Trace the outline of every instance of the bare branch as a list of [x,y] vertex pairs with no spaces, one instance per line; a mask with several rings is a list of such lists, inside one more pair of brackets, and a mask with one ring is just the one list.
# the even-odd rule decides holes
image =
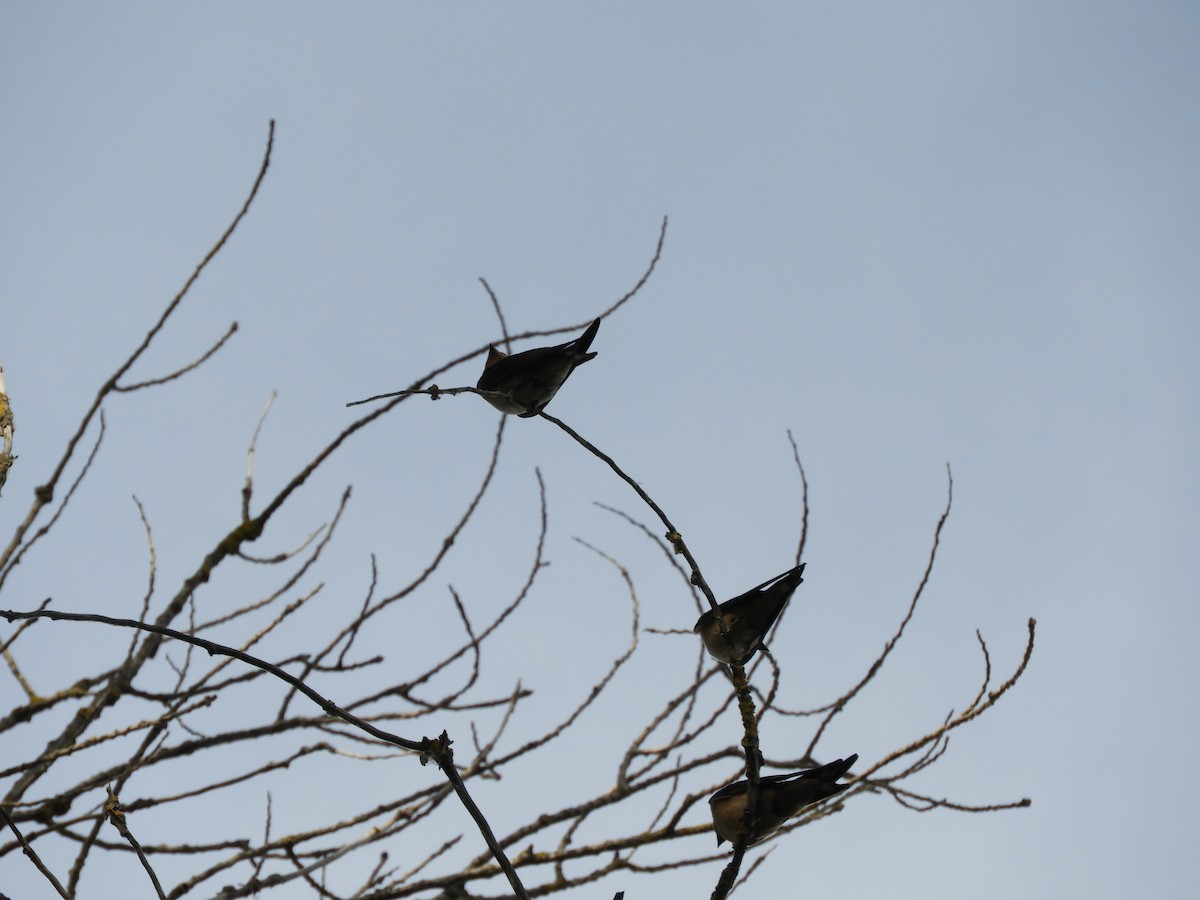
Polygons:
[[0,815],[17,838],[25,854],[35,866],[65,900],[71,900],[71,896],[48,868],[29,844],[3,804],[0,804]]
[[233,335],[239,329],[236,320],[230,326],[226,333],[211,347],[197,359],[167,375],[129,385],[114,385],[113,392],[132,392],[146,388],[161,385],[176,379],[197,368],[213,356]]
[[[683,555],[691,567],[691,582],[703,592],[713,610],[717,610],[717,601],[699,569],[698,564],[686,546],[681,535],[661,508],[638,483],[623,471],[614,460],[580,435],[562,421],[542,411],[539,415],[556,425],[587,450],[607,464],[622,480],[626,482],[655,513],[668,529],[666,536],[677,554]],[[718,616],[718,622],[723,622]]]
[[148,875],[160,900],[167,900],[156,874],[145,855],[140,845],[128,827],[125,818],[125,813],[121,808],[118,797],[110,788],[104,811],[107,818],[134,850]]
[[25,519],[18,527],[8,547],[0,556],[0,587],[9,568],[13,553],[20,547],[28,530],[44,506],[51,502],[58,483],[66,467],[74,455],[76,447],[108,394],[116,390],[118,382],[143,354],[177,308],[212,259],[219,253],[249,210],[265,177],[270,161],[273,146],[275,122],[271,119],[266,149],[258,174],[242,207],[226,230],[197,266],[173,300],[169,303],[157,322],[151,327],[139,345],[99,389],[91,405],[84,415],[75,433],[69,440],[65,451],[47,482],[35,489],[35,499]]
[[242,492],[242,522],[250,521],[250,505],[253,489],[253,480],[254,462],[257,443],[261,430],[277,396],[277,392],[273,390],[264,405],[247,450],[247,471],[244,486]]
[[485,278],[481,277],[478,279],[483,286],[489,297],[499,320],[506,354],[510,352],[511,342],[502,309],[497,296]]
[[953,499],[953,480],[949,465],[947,464],[948,491],[946,506],[936,525],[927,565],[911,600],[907,611],[896,631],[886,644],[863,678],[854,686],[835,701],[816,731],[804,755],[811,757],[818,742],[829,724],[846,706],[878,673],[903,634],[916,609],[919,600],[931,576],[943,527],[949,515]]
[[329,715],[336,716],[379,739],[421,754],[422,763],[430,759],[438,764],[472,817],[493,854],[508,878],[518,897],[527,897],[519,878],[497,842],[488,823],[469,794],[454,764],[448,736],[444,731],[438,739],[426,738],[420,742],[412,741],[378,728],[342,709],[298,679],[278,667],[238,650],[160,626],[93,614],[79,614],[50,610],[28,613],[0,610],[0,615],[11,621],[28,618],[46,617],[54,620],[96,622],[122,627],[135,628],[190,643],[214,654],[230,656],[269,673],[290,684],[319,706]]

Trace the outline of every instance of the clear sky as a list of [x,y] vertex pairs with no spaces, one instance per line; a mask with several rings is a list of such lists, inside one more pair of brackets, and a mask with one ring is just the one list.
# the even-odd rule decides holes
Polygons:
[[[1200,795],[1187,769],[1196,756],[1200,418],[1200,7],[1184,2],[835,3],[31,4],[0,1],[0,359],[17,419],[17,461],[0,502],[4,544],[100,383],[128,353],[240,206],[260,159],[270,118],[277,121],[275,156],[257,205],[139,373],[149,378],[200,352],[236,318],[239,334],[206,368],[156,394],[111,401],[102,471],[81,495],[53,556],[30,558],[2,601],[26,609],[53,593],[57,607],[136,616],[144,589],[144,543],[132,493],[154,521],[164,585],[230,527],[244,473],[244,449],[269,392],[280,391],[255,462],[265,490],[279,483],[354,416],[344,402],[396,387],[499,334],[480,276],[498,293],[513,331],[585,323],[632,287],[651,257],[663,214],[671,217],[662,262],[642,294],[601,326],[591,361],[549,408],[621,461],[675,518],[718,594],[728,597],[788,567],[798,534],[798,485],[785,432],[794,432],[811,486],[809,570],[777,643],[791,707],[825,702],[863,670],[892,631],[920,576],[953,465],[955,501],[929,591],[881,686],[821,744],[826,756],[880,757],[970,701],[982,670],[974,630],[981,629],[1000,674],[1017,665],[1030,615],[1040,623],[1027,678],[913,786],[969,804],[1033,798],[1029,809],[985,815],[909,812],[872,797],[782,843],[745,892],[748,897],[1101,898],[1195,896]],[[591,501],[643,514],[631,492],[546,422],[511,421],[494,505],[456,563],[455,582],[483,593],[490,577],[516,584],[531,552],[535,465],[547,478],[553,534],[547,588],[490,676],[507,687],[519,674],[549,716],[570,706],[627,641],[626,600],[613,611],[611,570],[569,539],[577,534],[621,558],[641,585],[644,625],[690,627],[694,607],[658,554]],[[372,549],[394,585],[435,545],[486,464],[496,413],[471,396],[406,405],[349,445],[272,548],[294,544],[352,482],[356,491],[328,580],[342,603],[360,602]],[[600,719],[594,740],[531,785],[514,778],[487,789],[494,808],[569,793],[571,772],[612,769]],[[578,896],[705,896],[715,869],[591,888]],[[0,890],[19,900],[51,895],[15,853],[0,861]],[[48,691],[57,687],[55,654],[87,653],[91,636],[79,625],[43,660],[23,660]],[[781,758],[808,743],[805,722],[763,740]],[[666,638],[645,637],[643,679],[672,656]],[[245,817],[258,832],[264,792],[249,789]],[[283,780],[272,786],[278,804],[303,788]],[[474,384],[477,361],[442,382]],[[444,605],[446,576],[427,601]],[[0,700],[18,696],[2,675]]]

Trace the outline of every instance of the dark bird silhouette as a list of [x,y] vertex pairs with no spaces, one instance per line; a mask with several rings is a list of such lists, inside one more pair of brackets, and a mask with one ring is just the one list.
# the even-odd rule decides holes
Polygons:
[[744,665],[763,644],[763,639],[780,614],[801,581],[806,564],[800,564],[794,568],[718,606],[726,631],[722,634],[717,616],[711,609],[702,614],[693,629],[701,638],[710,655],[726,664]]
[[508,356],[491,345],[484,370],[477,384],[478,389],[495,393],[484,398],[503,413],[531,417],[541,412],[576,367],[596,356],[596,352],[587,352],[597,333],[601,320],[597,317],[579,338],[560,345],[532,349]]
[[[750,824],[750,838],[747,847],[765,840],[794,815],[809,806],[843,791],[848,785],[836,783],[856,761],[859,756],[855,754],[845,759],[839,759],[817,768],[798,772],[761,778],[758,786],[755,821]],[[736,844],[746,811],[748,781],[742,779],[719,790],[709,799],[718,846],[727,840]]]

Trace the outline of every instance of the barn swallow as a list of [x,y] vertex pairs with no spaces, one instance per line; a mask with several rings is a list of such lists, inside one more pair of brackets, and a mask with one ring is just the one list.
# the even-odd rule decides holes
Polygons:
[[[859,758],[855,754],[845,759],[839,759],[818,768],[787,774],[764,777],[759,781],[754,822],[750,824],[750,838],[747,847],[765,840],[793,816],[806,807],[846,790],[849,785],[836,783]],[[718,846],[727,840],[736,844],[745,814],[748,782],[742,779],[719,790],[709,799]]]
[[477,384],[478,389],[493,392],[502,396],[485,396],[486,400],[503,413],[531,417],[541,412],[576,367],[596,356],[596,352],[587,352],[597,333],[601,320],[597,317],[578,339],[559,345],[532,349],[508,356],[491,345],[484,370]]
[[694,632],[698,633],[710,655],[726,664],[744,665],[762,645],[763,639],[780,614],[801,581],[806,563],[800,565],[718,606],[726,631],[723,635],[716,615],[711,609],[702,614],[694,627]]

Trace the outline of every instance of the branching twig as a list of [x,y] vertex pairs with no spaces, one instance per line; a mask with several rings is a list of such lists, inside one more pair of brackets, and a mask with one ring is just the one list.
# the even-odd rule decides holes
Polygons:
[[318,705],[327,714],[342,719],[376,738],[420,754],[423,762],[431,759],[438,764],[471,815],[518,897],[527,897],[519,878],[497,842],[488,823],[469,794],[454,765],[449,737],[444,731],[438,739],[425,738],[418,743],[378,728],[341,708],[286,671],[263,660],[230,647],[160,626],[95,614],[84,614],[50,610],[23,612],[0,610],[0,615],[10,621],[44,617],[55,620],[92,622],[137,629],[168,637],[198,646],[209,653],[228,656],[260,669],[288,683]]
[[[614,460],[580,435],[573,429],[562,421],[542,411],[539,415],[556,425],[591,453],[604,462],[624,481],[628,484],[655,513],[667,528],[666,539],[670,542],[676,553],[683,556],[691,568],[691,583],[699,588],[704,594],[713,610],[717,610],[717,602],[713,593],[700,571],[698,564],[687,547],[681,535],[661,508],[636,481],[623,471]],[[723,625],[723,621],[718,615],[718,622]]]
[[7,571],[13,554],[22,544],[25,535],[44,506],[51,502],[60,479],[67,465],[74,455],[76,447],[97,413],[104,399],[117,388],[118,383],[143,354],[177,308],[212,259],[219,253],[249,210],[265,177],[270,162],[274,139],[275,123],[272,119],[269,126],[268,140],[262,163],[249,193],[241,208],[225,231],[204,257],[157,321],[149,330],[140,344],[99,389],[91,405],[84,415],[74,435],[69,439],[67,447],[47,482],[35,489],[35,499],[25,519],[18,527],[9,545],[0,555],[0,585]]
[[113,392],[132,392],[146,388],[165,384],[180,377],[197,368],[213,356],[238,330],[238,325],[235,320],[230,326],[226,333],[211,347],[202,355],[190,363],[164,376],[128,385],[114,385]]

